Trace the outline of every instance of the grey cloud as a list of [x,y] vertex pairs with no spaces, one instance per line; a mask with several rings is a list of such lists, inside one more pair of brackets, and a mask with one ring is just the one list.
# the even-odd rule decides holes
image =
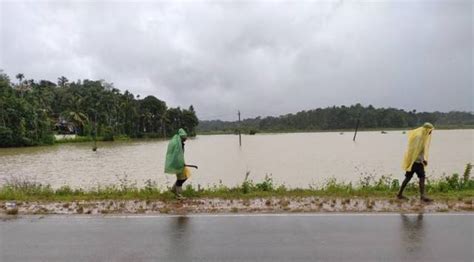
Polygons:
[[155,95],[173,106],[186,106],[193,104],[202,119],[216,118],[233,119],[239,108],[246,117],[261,115],[276,115],[317,107],[358,103],[422,110],[473,110],[473,56],[472,1],[462,1],[319,2],[311,1],[292,2],[244,1],[180,2],[125,1],[23,2],[4,1],[0,3],[1,21],[0,67],[12,76],[20,71],[30,78],[54,80],[62,74],[73,80],[80,78],[106,79],[122,90],[126,89],[142,95]]

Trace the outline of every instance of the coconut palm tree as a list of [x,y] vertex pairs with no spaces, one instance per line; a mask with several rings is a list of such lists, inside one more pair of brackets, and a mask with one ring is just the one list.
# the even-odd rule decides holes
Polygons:
[[86,114],[83,113],[78,111],[66,111],[61,114],[63,118],[69,122],[73,123],[75,128],[81,128],[82,131],[82,129],[89,121],[89,120]]
[[63,88],[67,85],[69,81],[66,77],[62,76],[58,78],[58,86],[63,87]]
[[25,76],[23,75],[25,74],[19,73],[16,75],[16,77],[19,81],[19,84],[21,84],[23,79],[24,79]]

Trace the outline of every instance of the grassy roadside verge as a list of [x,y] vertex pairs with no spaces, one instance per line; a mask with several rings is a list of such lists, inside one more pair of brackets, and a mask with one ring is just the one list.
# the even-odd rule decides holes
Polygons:
[[[384,176],[377,179],[371,176],[365,177],[357,183],[349,183],[339,182],[334,179],[330,179],[320,187],[316,187],[303,189],[299,188],[288,188],[283,185],[275,185],[271,177],[267,176],[264,180],[256,183],[246,177],[241,185],[234,187],[228,187],[223,184],[208,188],[198,188],[188,185],[184,187],[183,195],[190,199],[210,198],[231,199],[273,198],[292,197],[315,197],[313,196],[340,198],[367,198],[390,199],[394,197],[399,189],[399,180]],[[80,189],[74,189],[68,186],[55,189],[48,185],[44,185],[27,181],[12,180],[0,187],[0,201],[42,201],[46,202],[65,201],[125,200],[154,200],[167,201],[174,200],[174,197],[167,188],[163,189],[149,180],[143,188],[126,182],[116,185],[93,188],[88,190]],[[426,186],[427,194],[436,200],[461,200],[474,198],[474,181],[471,177],[472,164],[467,164],[463,175],[456,174],[436,180],[429,180]],[[418,196],[418,191],[417,179],[415,177],[406,189],[406,196]]]

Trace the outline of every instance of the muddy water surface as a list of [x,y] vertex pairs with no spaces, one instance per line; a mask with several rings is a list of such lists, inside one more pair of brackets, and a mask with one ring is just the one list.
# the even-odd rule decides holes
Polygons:
[[[386,135],[379,132],[359,132],[356,143],[352,141],[353,133],[326,132],[322,133],[264,134],[242,137],[242,147],[238,147],[238,137],[233,135],[199,136],[186,142],[186,162],[199,165],[199,170],[194,171],[190,182],[204,186],[222,183],[231,186],[241,183],[249,170],[251,179],[258,181],[270,174],[278,185],[282,183],[291,187],[307,187],[313,184],[320,184],[332,177],[347,181],[358,181],[362,176],[373,175],[377,176],[386,175],[402,178],[401,162],[407,138],[401,131],[389,131]],[[142,186],[146,180],[150,179],[160,185],[170,185],[175,177],[163,173],[164,163],[167,141],[154,141],[143,141],[100,143],[98,151],[93,153],[90,143],[67,144],[45,147],[0,149],[0,184],[13,177],[21,177],[58,187],[64,185],[89,188],[98,185],[119,184],[121,179]],[[426,172],[429,177],[438,177],[455,172],[462,173],[465,164],[469,162],[474,163],[474,130],[435,130],[432,141],[429,165]]]

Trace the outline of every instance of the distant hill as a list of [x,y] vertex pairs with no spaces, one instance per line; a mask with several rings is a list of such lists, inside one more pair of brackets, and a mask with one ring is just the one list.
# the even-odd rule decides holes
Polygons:
[[[350,106],[336,106],[324,108],[319,108],[306,111],[301,111],[294,114],[288,114],[275,117],[260,117],[245,119],[241,122],[243,132],[278,132],[332,130],[352,129],[356,126],[357,119],[360,119],[359,127],[363,129],[392,128],[410,128],[418,126],[425,122],[432,122],[436,127],[455,128],[461,128],[474,127],[474,114],[471,112],[462,112],[458,111],[446,112],[426,112],[406,111],[402,109],[390,108],[375,108],[370,105],[366,107],[358,104]],[[197,127],[197,131],[201,133],[212,132],[221,132],[226,133],[238,131],[238,122],[234,121],[208,120],[210,121],[200,121]]]

